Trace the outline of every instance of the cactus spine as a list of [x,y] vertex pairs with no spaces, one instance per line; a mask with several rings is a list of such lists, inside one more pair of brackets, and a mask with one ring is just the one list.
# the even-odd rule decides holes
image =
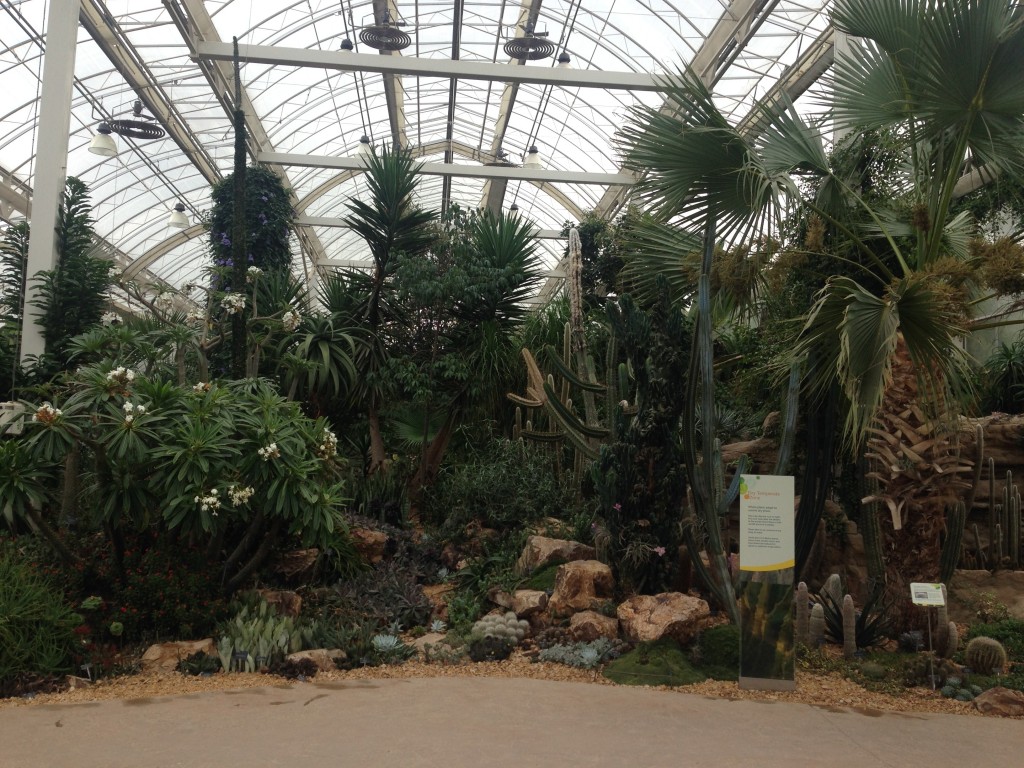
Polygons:
[[842,608],[843,634],[843,641],[844,657],[848,659],[854,658],[857,650],[856,637],[856,613],[853,598],[848,594],[843,597]]
[[810,612],[808,633],[810,647],[819,647],[824,643],[825,637],[825,625],[824,608],[820,603],[815,603]]
[[810,610],[808,588],[806,583],[801,581],[797,587],[795,600],[796,602],[795,642],[799,645],[809,646],[809,622]]
[[1007,662],[1007,653],[1000,641],[987,637],[976,637],[966,644],[965,657],[966,665],[974,672],[981,675],[1001,674]]

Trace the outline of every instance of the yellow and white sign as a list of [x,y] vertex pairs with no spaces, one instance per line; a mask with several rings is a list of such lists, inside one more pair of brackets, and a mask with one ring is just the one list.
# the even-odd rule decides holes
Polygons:
[[794,504],[795,499],[794,480],[793,476],[751,475],[742,475],[740,486],[740,549],[739,558],[741,571],[775,571],[795,567]]

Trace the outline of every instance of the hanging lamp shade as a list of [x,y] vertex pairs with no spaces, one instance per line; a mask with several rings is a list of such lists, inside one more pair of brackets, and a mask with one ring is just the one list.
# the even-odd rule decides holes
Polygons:
[[571,68],[571,57],[565,50],[557,57],[557,68],[566,69]]
[[112,136],[112,131],[110,125],[105,121],[98,124],[96,133],[92,139],[88,149],[91,153],[105,157],[111,157],[116,156],[118,152],[116,143]]
[[360,139],[357,151],[357,155],[361,157],[370,157],[373,153],[372,145],[368,136],[364,134]]
[[340,47],[341,51],[351,52],[354,48],[352,40],[347,37],[342,40]]
[[172,228],[183,229],[189,226],[189,220],[185,212],[185,205],[179,201],[172,210],[168,219],[167,225]]
[[524,167],[528,168],[539,169],[543,167],[539,151],[536,145],[532,145],[529,149],[524,162]]
[[512,204],[509,208],[509,212],[514,214],[518,213],[519,209],[518,205],[516,203],[512,203]]

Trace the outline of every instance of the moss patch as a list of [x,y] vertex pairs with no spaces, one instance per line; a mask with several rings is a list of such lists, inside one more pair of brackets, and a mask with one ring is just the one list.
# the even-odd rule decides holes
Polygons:
[[652,644],[643,644],[607,665],[603,672],[604,676],[620,684],[633,685],[660,685],[677,686],[688,685],[704,681],[707,677],[691,665],[686,655],[674,640],[664,639]]
[[521,589],[526,589],[542,591],[553,591],[555,584],[555,578],[558,567],[565,563],[557,562],[548,565],[536,572],[522,585]]
[[725,624],[705,630],[701,635],[699,643],[700,655],[699,669],[710,678],[718,680],[737,680],[740,660],[740,633],[739,628],[731,624]]

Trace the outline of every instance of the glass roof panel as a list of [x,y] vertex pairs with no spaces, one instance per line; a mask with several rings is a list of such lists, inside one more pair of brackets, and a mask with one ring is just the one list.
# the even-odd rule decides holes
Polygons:
[[[379,55],[359,38],[360,29],[375,22],[374,7],[388,7],[412,44],[391,56],[488,62],[516,66],[503,49],[507,40],[525,35],[527,23],[554,45],[555,55],[525,67],[552,68],[559,53],[569,53],[572,68],[658,74],[673,71],[697,58],[712,62],[719,105],[739,121],[827,27],[826,0],[515,0],[465,0],[461,3],[419,0],[287,0],[83,0],[83,25],[79,28],[67,169],[90,185],[98,234],[112,244],[125,262],[141,260],[152,278],[178,284],[199,279],[206,262],[203,227],[189,227],[190,239],[172,246],[179,231],[166,227],[167,214],[176,202],[183,202],[194,225],[209,206],[209,187],[232,169],[230,64],[196,60],[191,36],[205,40],[338,52],[343,39],[351,40],[356,53]],[[499,150],[517,165],[536,144],[546,168],[567,172],[616,173],[621,165],[610,140],[631,105],[662,103],[657,93],[401,75],[242,63],[242,82],[253,111],[246,116],[259,151],[334,157],[353,157],[364,134],[377,146],[390,145],[397,137],[424,161],[472,166],[493,160]],[[0,86],[8,97],[0,111],[0,177],[16,189],[30,191],[34,180],[36,129],[48,2],[23,0],[0,5]],[[501,206],[514,204],[541,229],[558,229],[585,210],[609,206],[606,186],[561,182],[508,181]],[[281,170],[294,193],[298,215],[338,219],[346,214],[346,202],[367,192],[359,173],[316,167],[287,166]],[[115,158],[100,158],[87,151],[98,121],[128,114],[136,97],[175,126],[176,133],[154,141],[132,141],[115,135],[120,151]],[[465,207],[483,206],[493,185],[480,178],[425,176],[419,192],[424,206],[440,209],[444,194]],[[343,226],[307,226],[315,247],[295,269],[305,275],[309,258],[349,264],[367,258],[364,247]],[[541,247],[549,268],[560,258],[562,243],[548,240]],[[729,28],[720,43],[706,41],[717,25]],[[9,220],[26,212],[2,209]]]

